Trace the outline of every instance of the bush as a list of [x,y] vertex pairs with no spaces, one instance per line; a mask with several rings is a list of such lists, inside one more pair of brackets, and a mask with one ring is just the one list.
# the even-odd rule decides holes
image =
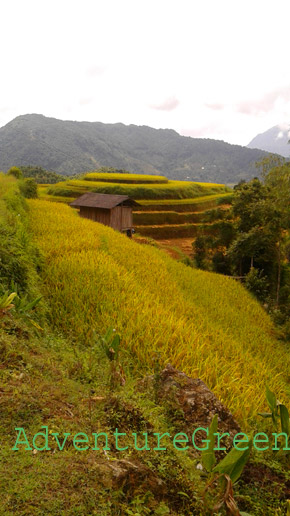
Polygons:
[[37,198],[38,194],[37,193],[37,184],[34,179],[28,178],[30,179],[26,179],[20,182],[20,191],[25,198]]
[[263,275],[263,271],[257,269],[252,267],[248,273],[245,278],[245,285],[247,289],[255,295],[260,302],[265,302],[268,296],[269,292],[269,284],[266,276]]
[[9,169],[7,173],[8,175],[12,175],[17,179],[22,179],[23,175],[21,170],[20,169],[20,168],[14,166]]
[[222,274],[226,275],[230,275],[231,273],[231,262],[229,258],[225,255],[223,251],[219,250],[218,250],[213,254],[212,259],[212,265],[213,271]]

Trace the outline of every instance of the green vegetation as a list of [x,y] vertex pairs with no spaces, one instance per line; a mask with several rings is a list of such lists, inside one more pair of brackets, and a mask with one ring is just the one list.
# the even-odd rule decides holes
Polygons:
[[21,192],[25,198],[35,198],[38,196],[37,189],[37,184],[34,179],[29,178],[22,180],[19,186]]
[[37,184],[53,184],[63,180],[64,178],[63,176],[54,172],[48,171],[38,166],[21,166],[20,169],[24,178],[30,178],[34,179]]
[[7,175],[15,177],[17,179],[22,179],[23,177],[23,176],[22,172],[20,168],[13,166],[15,167],[12,167],[8,170]]
[[34,295],[35,291],[35,268],[31,266],[31,262],[38,264],[39,258],[39,254],[36,248],[32,244],[26,233],[26,229],[28,221],[27,206],[25,200],[21,194],[20,189],[22,182],[18,183],[13,176],[7,176],[0,173],[1,194],[0,201],[0,261],[1,265],[0,270],[0,295],[6,291],[13,288],[16,284],[20,293],[28,293]]
[[284,337],[289,338],[290,316],[290,277],[289,250],[290,220],[289,211],[290,199],[289,195],[290,175],[290,167],[280,157],[274,156],[263,161],[259,165],[262,171],[262,181],[256,178],[247,183],[242,181],[234,190],[232,213],[232,222],[229,216],[227,221],[215,226],[217,230],[213,238],[202,234],[196,239],[194,246],[196,262],[199,267],[230,275],[235,275],[240,277],[251,292],[262,302],[278,324],[283,326]]

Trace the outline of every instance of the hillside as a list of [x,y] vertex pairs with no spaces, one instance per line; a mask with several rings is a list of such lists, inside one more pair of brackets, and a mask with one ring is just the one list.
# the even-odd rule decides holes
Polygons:
[[[162,362],[170,361],[173,365],[192,375],[203,379],[242,421],[246,422],[257,406],[263,403],[265,383],[269,377],[277,392],[285,385],[281,374],[288,359],[281,346],[272,337],[272,324],[263,310],[241,285],[229,278],[189,268],[176,262],[155,248],[136,244],[126,237],[105,226],[79,217],[77,213],[66,205],[37,200],[30,202],[32,229],[38,244],[47,260],[43,278],[46,286],[46,293],[50,301],[55,328],[76,337],[79,342],[85,343],[94,330],[101,334],[111,325],[122,334],[126,348],[131,350],[139,361],[152,367],[153,357],[149,350],[159,351]],[[273,350],[279,348],[279,352],[273,365]],[[235,378],[230,390],[226,386],[230,378]]]
[[[265,408],[264,389],[266,381],[283,402],[288,393],[289,356],[285,344],[277,340],[272,322],[260,306],[240,284],[229,278],[193,269],[176,262],[154,247],[137,244],[112,229],[79,217],[76,212],[64,204],[37,200],[24,201],[15,178],[0,174],[0,260],[0,369],[1,391],[0,432],[1,436],[0,467],[1,515],[102,516],[144,515],[153,516],[203,516],[217,512],[208,509],[221,500],[220,488],[204,496],[210,475],[200,468],[201,453],[183,445],[185,432],[190,436],[197,427],[209,427],[214,413],[218,416],[218,431],[235,433],[252,429],[267,431],[267,427],[256,418],[257,412]],[[234,482],[234,495],[240,510],[255,516],[284,516],[289,492],[289,471],[271,451],[262,454],[252,449],[251,457],[238,482]],[[17,289],[11,304],[5,305],[6,293]],[[171,441],[176,432],[182,437],[181,448]],[[218,514],[228,514],[225,496]],[[189,377],[167,365],[169,361],[188,373]],[[222,405],[197,376],[203,379],[221,400]],[[235,449],[234,465],[245,454]],[[164,447],[156,446],[156,436],[161,436]],[[132,447],[132,435],[138,436],[138,446]],[[231,435],[223,441],[228,450],[231,445]],[[27,440],[15,439],[20,429]],[[118,445],[113,438],[116,432],[121,438]],[[143,447],[146,434],[149,442]]]
[[277,125],[262,133],[253,138],[247,147],[251,149],[260,149],[271,153],[275,153],[285,157],[290,157],[290,146],[288,142],[290,138],[290,126],[286,127],[281,127]]
[[256,175],[255,163],[265,156],[265,152],[209,139],[200,139],[181,136],[173,130],[155,129],[143,126],[83,122],[64,121],[33,114],[18,117],[0,129],[0,169],[6,171],[12,166],[25,166],[32,165],[68,175],[98,169],[101,165],[148,174],[165,174],[168,178],[173,179],[226,183],[236,183],[241,179],[246,179]]

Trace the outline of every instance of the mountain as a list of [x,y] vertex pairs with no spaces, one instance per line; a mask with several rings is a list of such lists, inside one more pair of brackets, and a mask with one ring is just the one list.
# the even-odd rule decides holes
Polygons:
[[271,128],[263,133],[257,135],[247,146],[248,148],[255,149],[259,149],[273,153],[279,154],[285,157],[290,157],[290,144],[288,144],[290,137],[290,125],[286,125],[280,126],[278,125]]
[[63,121],[36,114],[30,114],[17,117],[0,129],[0,169],[6,171],[12,166],[39,166],[67,175],[93,170],[103,166],[109,166],[141,173],[164,174],[169,178],[228,183],[234,183],[242,179],[247,179],[256,175],[255,162],[266,156],[265,152],[210,139],[200,139],[182,136],[173,130],[165,129],[155,129],[145,126],[117,124],[105,124],[98,122],[85,122]]

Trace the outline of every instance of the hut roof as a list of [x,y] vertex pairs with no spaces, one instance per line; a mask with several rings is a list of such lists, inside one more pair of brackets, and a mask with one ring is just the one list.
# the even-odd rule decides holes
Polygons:
[[123,204],[129,206],[138,206],[139,204],[132,199],[131,199],[126,195],[113,195],[109,194],[89,193],[85,193],[79,197],[74,201],[70,203],[70,206],[77,207],[90,207],[107,209],[111,209],[119,205]]

